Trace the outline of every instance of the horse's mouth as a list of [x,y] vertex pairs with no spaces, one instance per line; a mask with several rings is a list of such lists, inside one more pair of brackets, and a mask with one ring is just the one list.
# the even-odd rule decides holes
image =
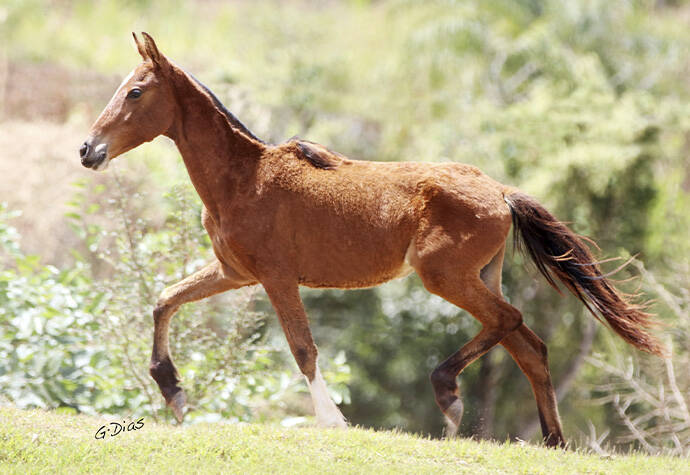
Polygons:
[[105,157],[101,157],[96,159],[92,161],[88,160],[82,160],[82,164],[84,167],[92,169],[96,171],[101,171],[106,169],[109,161]]
[[102,171],[106,170],[108,166],[110,161],[107,157],[103,157],[92,166],[90,168],[94,170],[95,171]]
[[107,150],[108,148],[107,144],[100,144],[95,147],[91,147],[86,141],[80,149],[81,163],[84,167],[99,171],[105,170],[107,167],[109,162]]

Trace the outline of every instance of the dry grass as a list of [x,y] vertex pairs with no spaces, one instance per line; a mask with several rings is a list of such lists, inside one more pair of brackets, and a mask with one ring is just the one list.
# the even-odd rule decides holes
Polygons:
[[[76,192],[75,183],[80,182],[88,183],[87,191],[100,184],[113,186],[113,174],[97,174],[81,166],[78,154],[79,146],[86,138],[90,126],[119,83],[120,78],[90,72],[76,71],[54,64],[10,63],[4,66],[4,86],[0,88],[0,201],[8,203],[10,209],[22,211],[22,215],[12,223],[22,235],[22,246],[26,253],[40,255],[47,264],[64,265],[71,262],[71,255],[65,251],[73,248],[82,252],[80,241],[70,227],[64,213],[71,210],[68,204]],[[124,167],[123,175],[127,175],[126,183],[139,182],[139,187],[153,188],[141,164],[117,162],[117,167]]]
[[64,216],[68,208],[66,203],[74,192],[73,182],[86,179],[102,181],[104,177],[96,177],[80,165],[77,149],[87,129],[83,125],[40,122],[5,121],[0,124],[0,200],[8,203],[11,209],[22,210],[22,215],[12,223],[23,236],[22,244],[26,252],[43,256],[50,263],[65,263],[68,257],[60,253],[77,245],[76,237],[69,227]]
[[10,209],[21,210],[23,215],[13,222],[23,236],[23,247],[29,253],[42,255],[49,263],[64,264],[69,258],[63,252],[77,245],[76,239],[63,216],[68,209],[67,203],[73,194],[75,182],[86,179],[101,183],[104,177],[96,177],[79,164],[78,147],[85,138],[89,120],[97,114],[95,107],[107,101],[109,92],[117,85],[117,78],[84,71],[73,71],[59,65],[3,62],[1,66],[0,113],[0,201],[8,202]]

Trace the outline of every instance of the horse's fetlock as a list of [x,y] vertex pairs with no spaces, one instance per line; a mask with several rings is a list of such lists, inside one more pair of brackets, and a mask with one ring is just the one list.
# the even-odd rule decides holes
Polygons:
[[316,348],[313,344],[311,347],[300,347],[295,349],[294,353],[294,357],[302,373],[309,378],[310,382],[313,378],[316,370],[317,352]]
[[455,401],[459,400],[457,393],[458,393],[458,388],[455,376],[448,373],[444,368],[439,367],[432,372],[430,376],[436,402],[440,409],[445,412]]
[[455,376],[451,375],[442,367],[438,367],[432,372],[430,376],[430,380],[434,390],[437,394],[441,392],[447,392],[454,393],[457,388],[457,384],[455,380]]
[[176,369],[170,359],[167,358],[160,361],[151,361],[149,368],[149,373],[151,376],[157,383],[161,389],[171,387],[176,387],[179,380]]
[[153,379],[157,381],[162,378],[162,363],[160,362],[151,362],[149,366],[149,373]]

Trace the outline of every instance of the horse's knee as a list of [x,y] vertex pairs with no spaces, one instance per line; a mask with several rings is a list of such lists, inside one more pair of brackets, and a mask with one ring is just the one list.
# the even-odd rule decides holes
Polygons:
[[543,363],[546,364],[548,361],[548,350],[546,344],[541,340],[539,340],[535,346],[536,346],[535,350],[536,350],[538,355]]
[[166,305],[162,305],[158,302],[154,308],[153,313],[153,315],[154,323],[158,323],[165,314],[167,309]]
[[174,312],[175,308],[164,299],[159,299],[155,306],[153,311],[153,315],[154,323],[156,324],[166,318]]

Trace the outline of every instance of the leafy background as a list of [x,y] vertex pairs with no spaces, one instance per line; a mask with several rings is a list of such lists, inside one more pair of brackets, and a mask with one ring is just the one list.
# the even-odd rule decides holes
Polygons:
[[[688,103],[690,5],[683,1],[620,0],[374,1],[170,1],[68,1],[6,0],[0,4],[0,199],[3,203],[0,228],[0,395],[13,404],[91,413],[112,413],[172,419],[147,372],[151,332],[151,310],[159,292],[211,259],[210,245],[199,223],[200,205],[173,144],[162,138],[122,156],[107,173],[99,176],[79,167],[76,149],[122,77],[138,63],[129,32],[145,30],[155,37],[161,50],[212,88],[226,105],[261,138],[277,143],[295,134],[324,144],[350,157],[371,160],[457,161],[476,165],[494,178],[530,193],[578,232],[598,240],[602,257],[638,255],[636,263],[618,274],[626,291],[643,291],[664,324],[659,333],[674,351],[668,363],[631,350],[594,322],[575,299],[557,295],[510,249],[504,270],[504,293],[523,313],[526,321],[547,343],[567,439],[597,451],[608,446],[687,454],[690,446],[690,318],[690,225],[690,127]],[[348,420],[355,424],[442,436],[444,423],[433,401],[428,375],[435,365],[471,338],[479,328],[470,316],[424,290],[415,276],[364,291],[303,291],[327,379]],[[287,425],[311,423],[307,392],[260,287],[185,306],[173,321],[172,350],[193,404],[188,420],[280,421]],[[474,437],[539,439],[539,425],[528,381],[500,347],[466,369],[459,381],[467,410],[461,432]]]

